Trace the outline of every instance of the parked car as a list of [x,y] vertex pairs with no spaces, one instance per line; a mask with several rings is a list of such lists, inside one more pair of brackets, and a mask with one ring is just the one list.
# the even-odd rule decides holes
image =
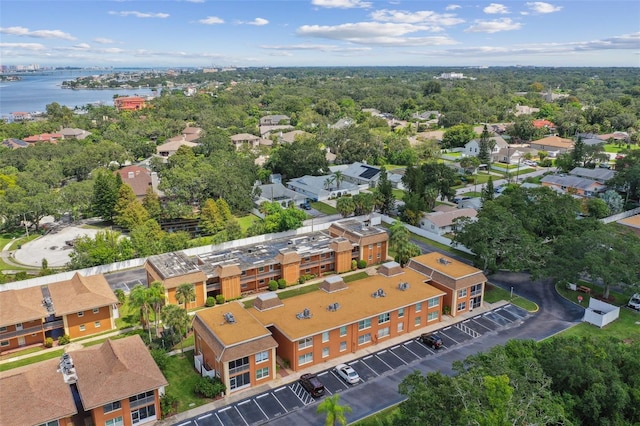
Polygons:
[[299,206],[303,209],[306,210],[311,210],[311,205],[308,203],[303,203]]
[[458,196],[453,199],[453,201],[455,204],[459,204],[462,201],[471,199],[471,197],[467,196]]
[[299,380],[301,385],[312,397],[317,398],[323,396],[325,392],[324,384],[319,380],[315,374],[307,373],[301,376]]
[[421,334],[420,339],[425,345],[429,346],[434,349],[438,349],[442,347],[443,345],[443,341],[441,337],[437,334],[435,333],[425,333]]
[[336,366],[336,373],[345,381],[350,384],[354,384],[360,381],[360,378],[358,374],[352,367],[345,364],[340,364]]
[[524,164],[529,166],[536,167],[538,166],[537,162],[530,160],[524,160]]
[[638,310],[640,311],[640,293],[635,293],[630,299],[627,305],[629,307],[633,309]]

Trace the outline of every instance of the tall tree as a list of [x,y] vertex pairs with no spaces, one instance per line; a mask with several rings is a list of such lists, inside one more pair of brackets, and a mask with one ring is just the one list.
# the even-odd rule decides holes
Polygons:
[[492,176],[490,175],[486,184],[481,193],[481,198],[483,203],[493,200],[495,196],[495,190]]
[[224,228],[224,220],[219,210],[218,205],[215,201],[211,199],[207,199],[204,204],[201,210],[200,219],[200,224],[206,233],[212,235],[216,234]]
[[148,330],[150,342],[152,338],[151,333],[150,314],[153,309],[152,294],[151,296],[150,288],[142,285],[136,285],[131,291],[129,297],[129,303],[134,307],[140,309],[141,316],[144,328]]
[[178,286],[175,293],[175,297],[178,303],[183,304],[185,310],[187,308],[187,304],[192,302],[196,300],[196,292],[195,287],[193,283],[183,283]]
[[351,407],[339,404],[340,394],[335,394],[326,398],[317,406],[317,413],[321,414],[326,413],[325,424],[327,426],[333,426],[338,424],[344,426],[347,424],[347,420],[345,416],[346,413],[351,413],[352,411]]
[[119,174],[114,174],[106,168],[96,171],[94,179],[92,205],[94,214],[106,220],[112,220],[115,206],[118,196],[118,192],[122,183],[122,181]]
[[161,218],[162,210],[158,196],[151,186],[149,186],[146,191],[145,195],[142,201],[142,205],[147,211],[151,219],[158,220]]
[[410,234],[406,227],[399,221],[395,221],[390,229],[389,247],[396,254],[395,259],[402,267],[411,259],[409,258],[419,255],[421,252],[420,248],[416,245],[410,242]]
[[393,188],[388,176],[386,169],[382,167],[379,179],[377,185],[376,189],[377,203],[378,208],[381,214],[387,215],[394,209],[395,205],[395,197],[393,193]]
[[336,208],[338,212],[343,216],[341,217],[347,217],[353,214],[355,210],[355,204],[353,201],[352,197],[340,197],[336,202]]
[[442,144],[443,148],[448,148],[446,149],[462,147],[467,143],[473,139],[476,135],[473,129],[473,126],[465,124],[458,124],[446,130],[443,135]]
[[493,147],[491,146],[490,135],[486,124],[485,124],[479,140],[479,147],[478,158],[482,164],[490,165],[491,161],[491,152]]
[[159,323],[161,315],[161,310],[164,305],[165,301],[165,289],[161,281],[155,281],[150,284],[148,291],[149,295],[149,301],[152,307],[154,314],[155,329],[156,337],[159,337]]
[[180,343],[181,351],[184,355],[184,338],[188,331],[191,319],[186,309],[184,309],[176,305],[168,304],[163,307],[161,311],[161,317],[165,327],[171,329],[174,333],[180,337]]

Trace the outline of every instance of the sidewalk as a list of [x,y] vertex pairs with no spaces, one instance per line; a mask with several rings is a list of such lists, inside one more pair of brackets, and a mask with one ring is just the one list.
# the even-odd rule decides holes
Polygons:
[[[421,334],[444,328],[504,305],[509,303],[505,301],[500,301],[492,304],[485,302],[482,307],[475,309],[471,312],[467,312],[456,317],[443,316],[442,321],[431,326],[421,328],[418,330],[400,335],[356,352],[328,360],[320,364],[315,365],[298,372],[289,370],[286,377],[279,377],[267,384],[238,392],[224,398],[180,413],[160,421],[156,424],[163,425],[178,424],[190,418],[200,416],[212,411],[282,386],[297,380],[302,373],[317,373],[341,363],[347,363],[361,357],[378,352],[386,348],[400,344],[408,340],[416,338]],[[393,373],[392,369],[388,374]]]

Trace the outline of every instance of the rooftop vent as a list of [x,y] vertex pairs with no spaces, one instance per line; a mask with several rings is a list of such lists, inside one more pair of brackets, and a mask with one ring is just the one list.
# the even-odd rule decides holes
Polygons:
[[309,309],[308,308],[304,308],[303,312],[296,314],[296,318],[299,319],[308,319],[312,318],[312,315]]
[[228,312],[224,314],[224,318],[226,322],[230,324],[234,324],[236,321],[234,316],[233,313],[229,312]]
[[376,298],[381,297],[385,297],[386,295],[386,294],[382,288],[379,288],[376,292],[372,293],[372,297]]
[[438,258],[438,263],[445,265],[447,265],[451,263],[451,261],[441,257],[442,258]]
[[53,303],[51,297],[48,297],[48,296],[43,299],[43,304],[46,308],[48,313],[52,313],[54,312]]
[[327,310],[333,312],[337,311],[340,307],[340,304],[337,302],[330,304],[327,308]]
[[402,291],[406,291],[410,287],[408,282],[400,282],[397,288]]
[[59,364],[59,368],[57,371],[62,373],[65,383],[70,384],[76,383],[78,378],[77,377],[73,362],[70,355],[65,352],[62,356]]

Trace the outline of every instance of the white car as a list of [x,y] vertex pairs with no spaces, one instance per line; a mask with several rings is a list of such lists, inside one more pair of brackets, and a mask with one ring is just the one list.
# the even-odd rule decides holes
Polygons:
[[629,301],[627,306],[631,308],[636,310],[640,310],[640,293],[637,293],[633,295]]
[[354,384],[360,381],[360,378],[358,374],[352,367],[345,364],[338,364],[335,369],[338,375],[344,380],[348,383]]

